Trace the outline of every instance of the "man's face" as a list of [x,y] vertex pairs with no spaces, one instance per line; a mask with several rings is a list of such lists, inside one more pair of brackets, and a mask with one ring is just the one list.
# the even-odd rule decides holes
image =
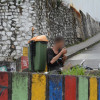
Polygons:
[[64,47],[65,43],[64,41],[58,41],[60,42],[56,43],[57,48],[62,49]]

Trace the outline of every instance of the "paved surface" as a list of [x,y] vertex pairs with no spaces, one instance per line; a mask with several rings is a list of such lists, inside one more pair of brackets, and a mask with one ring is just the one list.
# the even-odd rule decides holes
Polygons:
[[98,33],[98,34],[84,42],[81,43],[70,47],[68,49],[67,47],[68,54],[67,52],[67,56],[69,56],[87,47],[88,47],[93,44],[100,40],[100,33]]
[[[84,66],[85,64],[86,66],[94,68],[94,69],[99,67],[100,65],[100,43],[99,43],[86,50],[82,52],[81,53],[74,56],[66,61],[66,64],[70,62],[71,63],[73,64],[71,65],[76,65],[81,63],[82,60],[85,60]],[[100,35],[99,33],[98,36]],[[99,39],[100,41],[100,36]],[[90,42],[91,42],[91,41],[90,40]],[[89,43],[89,42],[88,41],[88,43]]]

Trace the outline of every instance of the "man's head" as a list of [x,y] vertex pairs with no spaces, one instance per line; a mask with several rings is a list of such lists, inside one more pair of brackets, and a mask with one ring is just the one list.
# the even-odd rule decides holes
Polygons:
[[64,47],[65,43],[65,41],[63,37],[61,36],[57,36],[54,41],[54,45],[55,44],[57,48],[62,49]]

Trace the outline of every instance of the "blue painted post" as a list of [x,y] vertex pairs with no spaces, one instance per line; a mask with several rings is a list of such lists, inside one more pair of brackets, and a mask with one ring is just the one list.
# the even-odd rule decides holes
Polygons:
[[62,91],[63,93],[63,77],[60,75],[50,75],[49,78],[49,100],[62,100],[63,95]]
[[100,79],[99,77],[98,84],[98,100],[100,100]]

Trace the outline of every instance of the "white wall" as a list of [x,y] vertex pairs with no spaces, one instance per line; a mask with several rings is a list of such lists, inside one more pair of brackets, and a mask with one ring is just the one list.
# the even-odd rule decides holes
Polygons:
[[88,13],[96,20],[100,21],[100,0],[62,0],[65,1],[67,3],[71,3],[72,4],[73,2],[74,7],[78,9],[78,10],[82,10],[85,14]]

